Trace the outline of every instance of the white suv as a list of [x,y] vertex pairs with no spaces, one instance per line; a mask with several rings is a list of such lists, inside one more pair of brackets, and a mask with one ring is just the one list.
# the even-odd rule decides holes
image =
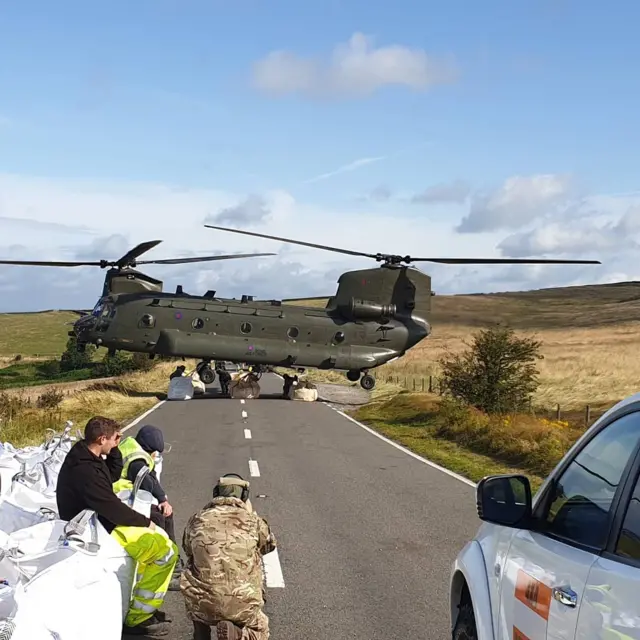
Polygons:
[[488,476],[477,485],[477,508],[482,524],[475,538],[463,548],[453,565],[450,586],[452,639],[509,640],[575,639],[640,640],[640,397],[638,393],[618,403],[585,432],[546,479],[533,500],[527,477],[517,475]]

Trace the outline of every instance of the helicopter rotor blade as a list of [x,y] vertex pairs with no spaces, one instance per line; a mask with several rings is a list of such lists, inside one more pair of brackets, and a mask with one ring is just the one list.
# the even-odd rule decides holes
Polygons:
[[185,258],[165,259],[142,261],[138,261],[137,264],[183,264],[201,262],[215,261],[242,258],[273,256],[278,254],[272,253],[251,253],[249,254],[234,254],[210,256]]
[[372,254],[344,249],[296,240],[254,232],[245,231],[236,229],[217,226],[205,224],[204,226],[208,228],[241,234],[284,242],[314,248],[331,251],[348,255],[364,257],[377,258],[376,254]]
[[66,267],[89,266],[101,266],[104,264],[99,261],[81,261],[77,262],[59,261],[31,261],[9,260],[0,260],[0,264],[9,265],[32,266],[47,266]]
[[578,260],[544,259],[521,259],[499,258],[415,258],[408,256],[404,259],[409,262],[429,262],[447,264],[602,264],[597,260]]
[[596,260],[570,260],[534,259],[486,258],[417,258],[392,254],[370,253],[355,251],[275,236],[231,228],[205,224],[204,227],[225,231],[305,246],[349,255],[373,258],[378,261],[395,264],[417,262],[428,262],[446,264],[602,264]]
[[162,242],[161,240],[155,240],[153,241],[147,241],[139,244],[131,249],[118,260],[112,263],[112,266],[122,268],[136,263],[136,258],[152,249]]

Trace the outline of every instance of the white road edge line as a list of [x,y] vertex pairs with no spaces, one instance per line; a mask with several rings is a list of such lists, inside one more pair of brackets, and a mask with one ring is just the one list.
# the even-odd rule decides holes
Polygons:
[[244,435],[246,439],[252,439],[252,435],[250,430],[248,429],[244,429]]
[[250,459],[249,461],[249,465],[250,475],[253,477],[260,477],[260,472],[258,464],[258,462]]
[[474,487],[478,486],[474,482],[460,475],[430,461],[389,439],[367,426],[363,424],[341,411],[333,407],[329,407],[336,412],[373,435],[410,456],[429,466],[442,472],[470,486]]
[[275,550],[263,556],[262,559],[266,585],[269,588],[284,588],[285,586],[283,575],[278,553],[277,547]]
[[162,400],[145,412],[136,418],[122,429],[122,432],[124,432],[136,425],[153,412],[166,402],[166,400]]

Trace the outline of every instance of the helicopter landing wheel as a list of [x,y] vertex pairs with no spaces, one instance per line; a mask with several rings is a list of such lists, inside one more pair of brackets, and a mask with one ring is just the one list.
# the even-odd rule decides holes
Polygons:
[[210,367],[208,363],[202,365],[197,368],[197,372],[201,380],[205,385],[212,384],[215,380],[215,373]]
[[360,372],[357,370],[348,370],[346,374],[347,379],[352,382],[357,382],[360,378]]
[[360,383],[363,389],[370,391],[375,387],[376,381],[374,377],[368,374],[366,374],[361,378]]

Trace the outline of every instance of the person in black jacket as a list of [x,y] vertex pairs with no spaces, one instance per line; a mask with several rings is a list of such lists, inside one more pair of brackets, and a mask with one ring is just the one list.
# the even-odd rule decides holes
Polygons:
[[[88,421],[85,427],[84,438],[75,444],[65,458],[59,474],[56,493],[59,518],[69,521],[85,509],[95,511],[101,524],[125,549],[139,564],[138,572],[141,576],[134,588],[130,605],[123,627],[124,635],[168,635],[166,615],[160,609],[179,556],[176,544],[148,518],[132,509],[118,498],[113,489],[113,483],[119,479],[123,468],[122,455],[117,446],[121,438],[118,422],[98,415]],[[158,599],[148,599],[148,595]]]

